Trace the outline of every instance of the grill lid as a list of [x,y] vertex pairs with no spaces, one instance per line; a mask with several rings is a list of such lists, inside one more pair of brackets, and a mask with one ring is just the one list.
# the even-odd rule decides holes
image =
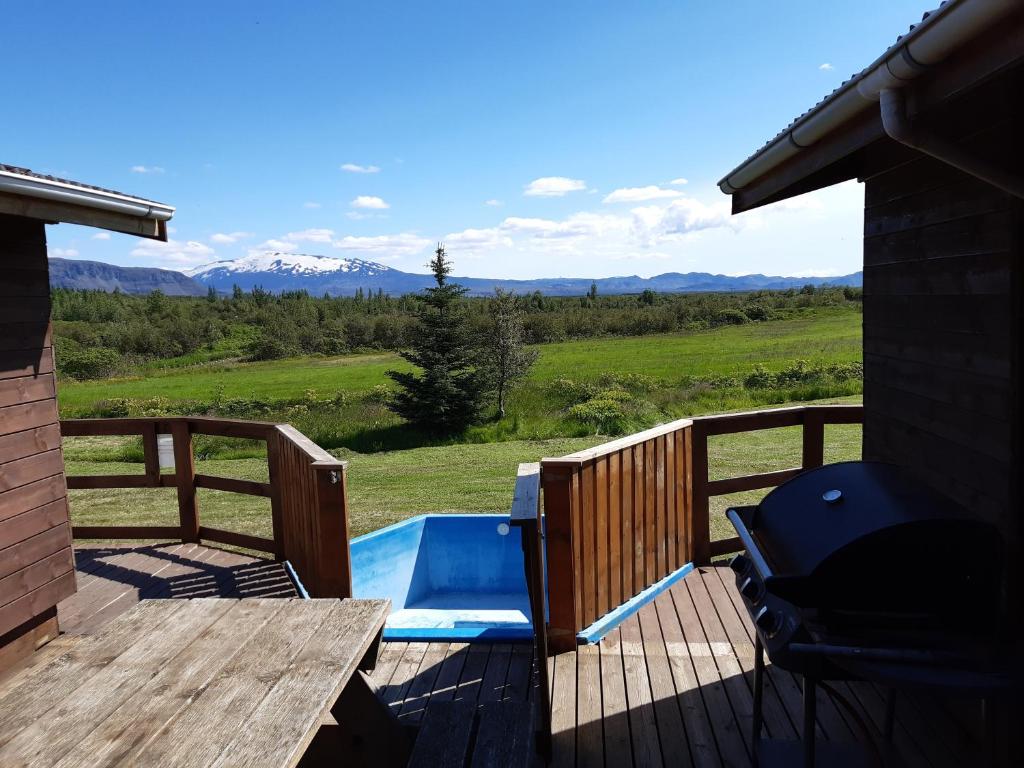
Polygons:
[[911,476],[907,470],[894,465],[875,462],[842,462],[807,471],[788,481],[767,495],[758,507],[753,524],[757,541],[776,574],[781,577],[809,576],[847,547],[874,536],[884,548],[898,547],[902,543],[931,541],[939,530],[950,536],[955,530],[973,530],[979,526],[988,527],[950,499],[932,490]]

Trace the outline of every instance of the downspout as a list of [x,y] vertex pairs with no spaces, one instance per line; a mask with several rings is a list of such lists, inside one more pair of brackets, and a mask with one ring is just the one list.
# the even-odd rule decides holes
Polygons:
[[922,130],[907,118],[905,97],[902,88],[884,88],[879,93],[881,122],[887,135],[899,143],[919,151],[1019,198],[1024,199],[1024,179],[1005,170],[997,165],[970,153],[955,143],[931,133]]

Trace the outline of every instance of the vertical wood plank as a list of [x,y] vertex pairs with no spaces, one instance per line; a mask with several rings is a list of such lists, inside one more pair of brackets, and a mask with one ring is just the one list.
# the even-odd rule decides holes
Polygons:
[[622,573],[623,575],[622,548],[621,482],[621,452],[615,452],[608,456],[608,487],[607,491],[609,514],[609,558],[610,586],[609,599],[612,607],[618,606],[623,600]]
[[665,450],[664,465],[665,469],[666,525],[666,549],[667,553],[666,566],[666,574],[675,571],[679,566],[678,560],[676,506],[677,497],[676,492],[676,475],[675,446],[676,433],[674,432],[665,436]]
[[593,513],[594,507],[594,462],[585,462],[580,472],[581,504],[579,512],[582,528],[582,560],[581,567],[583,575],[582,583],[583,619],[583,626],[587,626],[597,619],[597,571],[595,559],[597,554],[596,527]]
[[655,518],[655,535],[657,544],[654,580],[658,580],[668,573],[667,552],[667,498],[666,475],[666,438],[663,434],[654,441],[654,447],[656,459],[655,483],[656,491]]
[[642,590],[645,585],[646,527],[644,510],[645,506],[645,457],[643,445],[635,445],[633,449],[633,471],[634,485],[633,500],[634,568],[633,583],[634,593]]
[[656,486],[655,447],[653,441],[648,441],[643,444],[645,466],[644,481],[644,515],[645,537],[644,572],[644,587],[651,585],[655,580],[657,556],[656,521]]
[[316,472],[317,503],[316,508],[318,538],[315,543],[319,568],[317,575],[319,593],[314,597],[327,598],[352,598],[352,582],[346,502],[347,473],[344,468],[318,468]]
[[574,650],[576,646],[577,616],[577,589],[575,575],[575,549],[572,510],[572,468],[541,463],[541,474],[546,524],[547,566],[549,605],[548,634],[550,652],[557,653]]
[[594,481],[592,514],[595,525],[595,541],[596,601],[595,618],[605,615],[611,608],[609,599],[610,583],[609,526],[608,473],[608,456],[602,456],[594,461]]
[[710,562],[710,542],[708,480],[708,457],[707,434],[700,420],[695,420],[690,429],[690,442],[689,453],[691,464],[692,492],[692,507],[690,511],[691,551],[691,559],[697,565],[703,565]]
[[279,561],[288,559],[285,543],[282,492],[282,485],[290,480],[284,475],[281,459],[281,444],[283,439],[279,431],[275,428],[268,431],[267,440],[267,455],[268,473],[271,490],[270,501],[273,538],[275,545],[275,558]]
[[686,436],[689,430],[678,430],[673,434],[674,449],[675,505],[677,566],[680,567],[689,561],[689,536],[687,516],[688,502],[688,493],[686,447]]
[[197,493],[195,483],[195,467],[190,426],[186,420],[175,420],[171,425],[176,472],[177,494],[182,542],[199,542],[199,515]]
[[621,481],[620,485],[621,497],[621,529],[622,587],[624,596],[635,594],[633,590],[633,576],[635,555],[633,517],[633,452],[629,447],[620,452],[621,470]]

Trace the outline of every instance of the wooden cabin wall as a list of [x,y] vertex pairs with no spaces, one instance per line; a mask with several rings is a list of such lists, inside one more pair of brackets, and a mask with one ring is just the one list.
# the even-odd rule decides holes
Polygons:
[[57,634],[56,603],[76,591],[66,489],[56,398],[53,350],[51,341],[49,284],[44,222],[0,214],[0,669]]

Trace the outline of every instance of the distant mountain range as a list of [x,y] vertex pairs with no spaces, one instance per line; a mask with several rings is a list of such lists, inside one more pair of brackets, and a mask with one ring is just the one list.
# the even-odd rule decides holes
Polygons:
[[154,268],[124,267],[93,261],[49,258],[51,286],[60,288],[100,290],[110,292],[116,289],[126,293],[146,294],[158,289],[168,296],[204,296],[208,291],[207,287],[179,272]]
[[[303,254],[263,253],[201,266],[187,273],[190,277],[221,292],[230,291],[235,284],[248,291],[257,286],[275,292],[304,289],[313,294],[352,295],[359,289],[384,292],[393,295],[419,291],[433,284],[432,275],[405,272],[377,263],[354,258],[338,258]],[[594,282],[601,294],[639,293],[648,288],[657,292],[708,292],[798,288],[807,284],[862,285],[861,272],[839,277],[782,277],[760,275],[729,276],[706,273],[672,273],[646,278],[631,276],[603,278],[545,278],[526,280],[452,277],[452,281],[466,287],[471,295],[489,295],[497,287],[521,293],[539,291],[547,295],[573,296],[586,294]]]
[[[247,291],[257,286],[270,291],[305,290],[314,295],[352,296],[360,288],[367,292],[381,290],[394,296],[423,290],[433,284],[432,275],[404,272],[379,263],[353,258],[338,258],[303,254],[265,253],[205,265],[184,273],[161,269],[120,267],[99,262],[50,258],[51,284],[57,287],[145,293],[158,289],[169,295],[205,295],[211,285],[219,293],[229,293],[235,285]],[[790,277],[754,275],[732,276],[698,272],[683,273],[671,272],[651,277],[627,276],[604,278],[546,278],[523,280],[453,277],[453,281],[469,289],[469,295],[487,295],[497,288],[523,293],[538,291],[551,296],[584,296],[595,282],[601,295],[639,293],[646,289],[658,292],[717,292],[799,288],[806,284],[862,286],[862,273],[833,277]]]

